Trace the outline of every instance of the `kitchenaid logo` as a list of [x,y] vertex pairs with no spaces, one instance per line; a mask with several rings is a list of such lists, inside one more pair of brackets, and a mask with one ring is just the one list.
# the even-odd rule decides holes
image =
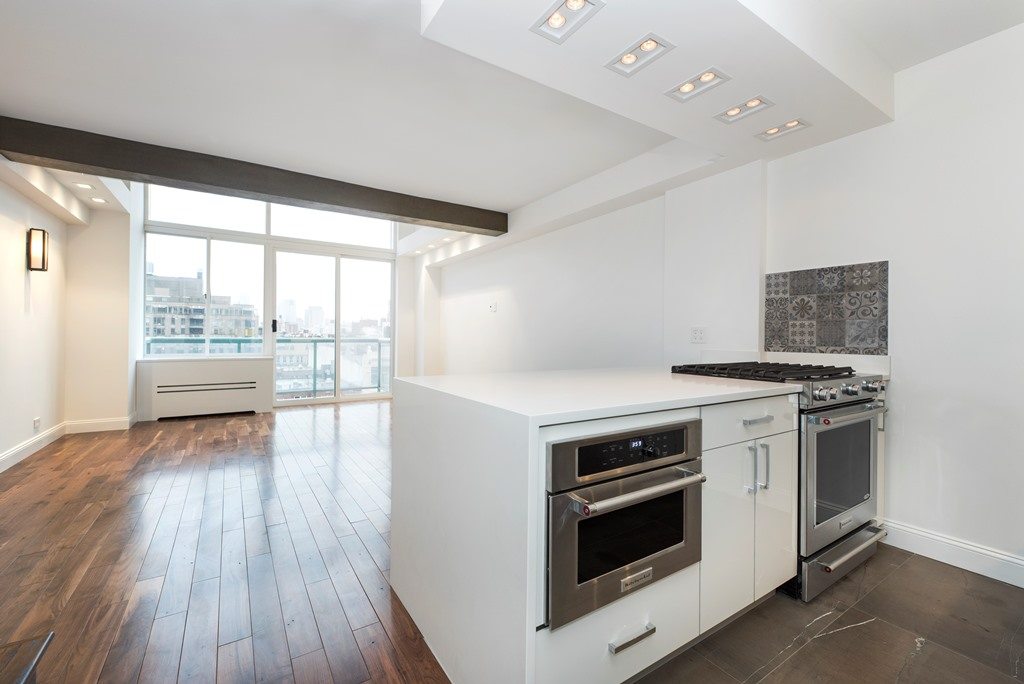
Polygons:
[[624,593],[631,590],[636,587],[652,580],[653,576],[653,566],[638,573],[629,576],[621,580],[621,584],[620,593]]

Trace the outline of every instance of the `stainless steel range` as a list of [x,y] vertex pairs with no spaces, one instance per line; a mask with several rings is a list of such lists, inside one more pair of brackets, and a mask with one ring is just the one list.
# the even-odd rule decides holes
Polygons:
[[857,374],[849,367],[750,362],[675,366],[671,370],[677,373],[791,383],[801,386],[800,405],[800,469],[799,492],[800,516],[798,544],[800,559],[793,579],[785,589],[808,602],[873,554],[886,531],[878,526],[878,497],[877,454],[880,416],[885,412],[884,401],[885,384],[881,376]]

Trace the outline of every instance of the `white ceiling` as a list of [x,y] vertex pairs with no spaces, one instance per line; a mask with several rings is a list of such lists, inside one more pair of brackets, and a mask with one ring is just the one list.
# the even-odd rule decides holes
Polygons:
[[[561,46],[529,31],[554,0],[424,0],[434,13],[421,36],[421,0],[176,0],[92,0],[4,0],[0,15],[0,114],[256,162],[376,187],[499,210],[512,210],[571,187],[589,193],[580,181],[593,178],[613,189],[638,184],[670,184],[690,172],[708,174],[749,160],[778,157],[890,121],[893,71],[1024,20],[1023,0],[612,0]],[[614,73],[603,65],[638,38],[653,31],[677,46],[630,79]],[[684,104],[666,97],[663,92],[711,65],[725,71],[732,80]],[[728,126],[712,116],[755,96],[765,96],[776,105]],[[812,126],[766,144],[754,134],[798,116]]]
[[[122,211],[123,209],[120,199],[109,189],[108,184],[124,182],[119,180],[109,180],[105,182],[96,176],[54,169],[47,169],[51,174],[86,206],[94,210],[109,210]],[[76,182],[91,185],[91,189],[77,187]],[[103,203],[95,202],[94,197],[107,200]]]
[[3,0],[0,17],[0,114],[262,163],[376,187],[499,210],[512,209],[669,141],[668,135],[461,54],[420,37],[420,0],[217,0],[96,0],[88,3],[48,0]]
[[1024,0],[820,0],[831,11],[857,33],[863,42],[897,71],[914,65],[1024,22]]
[[[710,0],[609,2],[561,45],[530,32],[530,27],[551,8],[551,0],[518,0],[514,2],[481,2],[477,0],[442,0],[423,34],[441,43],[660,130],[710,158],[750,160],[780,156],[890,121],[889,113],[862,91],[861,84],[811,56],[814,45],[800,46],[798,40],[832,39],[835,20],[831,15],[807,17],[806,27],[791,28],[771,13],[797,17],[801,11],[788,0],[748,2],[744,0]],[[624,77],[603,66],[652,31],[676,47],[631,77]],[[711,66],[729,75],[730,81],[682,103],[664,93]],[[843,60],[864,63],[870,80],[891,94],[893,74],[863,45],[855,41]],[[728,125],[713,118],[721,112],[756,97],[765,97],[775,105]],[[797,117],[812,124],[809,128],[766,143],[755,135]],[[748,5],[753,5],[765,15],[760,17]]]

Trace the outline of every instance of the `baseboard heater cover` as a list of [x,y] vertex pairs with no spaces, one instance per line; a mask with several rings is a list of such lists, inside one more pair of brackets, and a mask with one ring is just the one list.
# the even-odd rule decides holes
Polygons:
[[269,357],[245,357],[230,359],[146,359],[137,363],[138,420],[157,420],[162,418],[219,415],[235,413],[267,412],[271,410],[273,398],[273,359]]

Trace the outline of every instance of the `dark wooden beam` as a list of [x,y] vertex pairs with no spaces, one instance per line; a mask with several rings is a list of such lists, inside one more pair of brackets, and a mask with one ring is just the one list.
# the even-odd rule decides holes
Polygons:
[[0,116],[0,153],[12,161],[89,174],[319,209],[341,211],[378,218],[488,235],[507,234],[508,217],[506,213],[383,190],[238,160],[122,139],[88,132]]

